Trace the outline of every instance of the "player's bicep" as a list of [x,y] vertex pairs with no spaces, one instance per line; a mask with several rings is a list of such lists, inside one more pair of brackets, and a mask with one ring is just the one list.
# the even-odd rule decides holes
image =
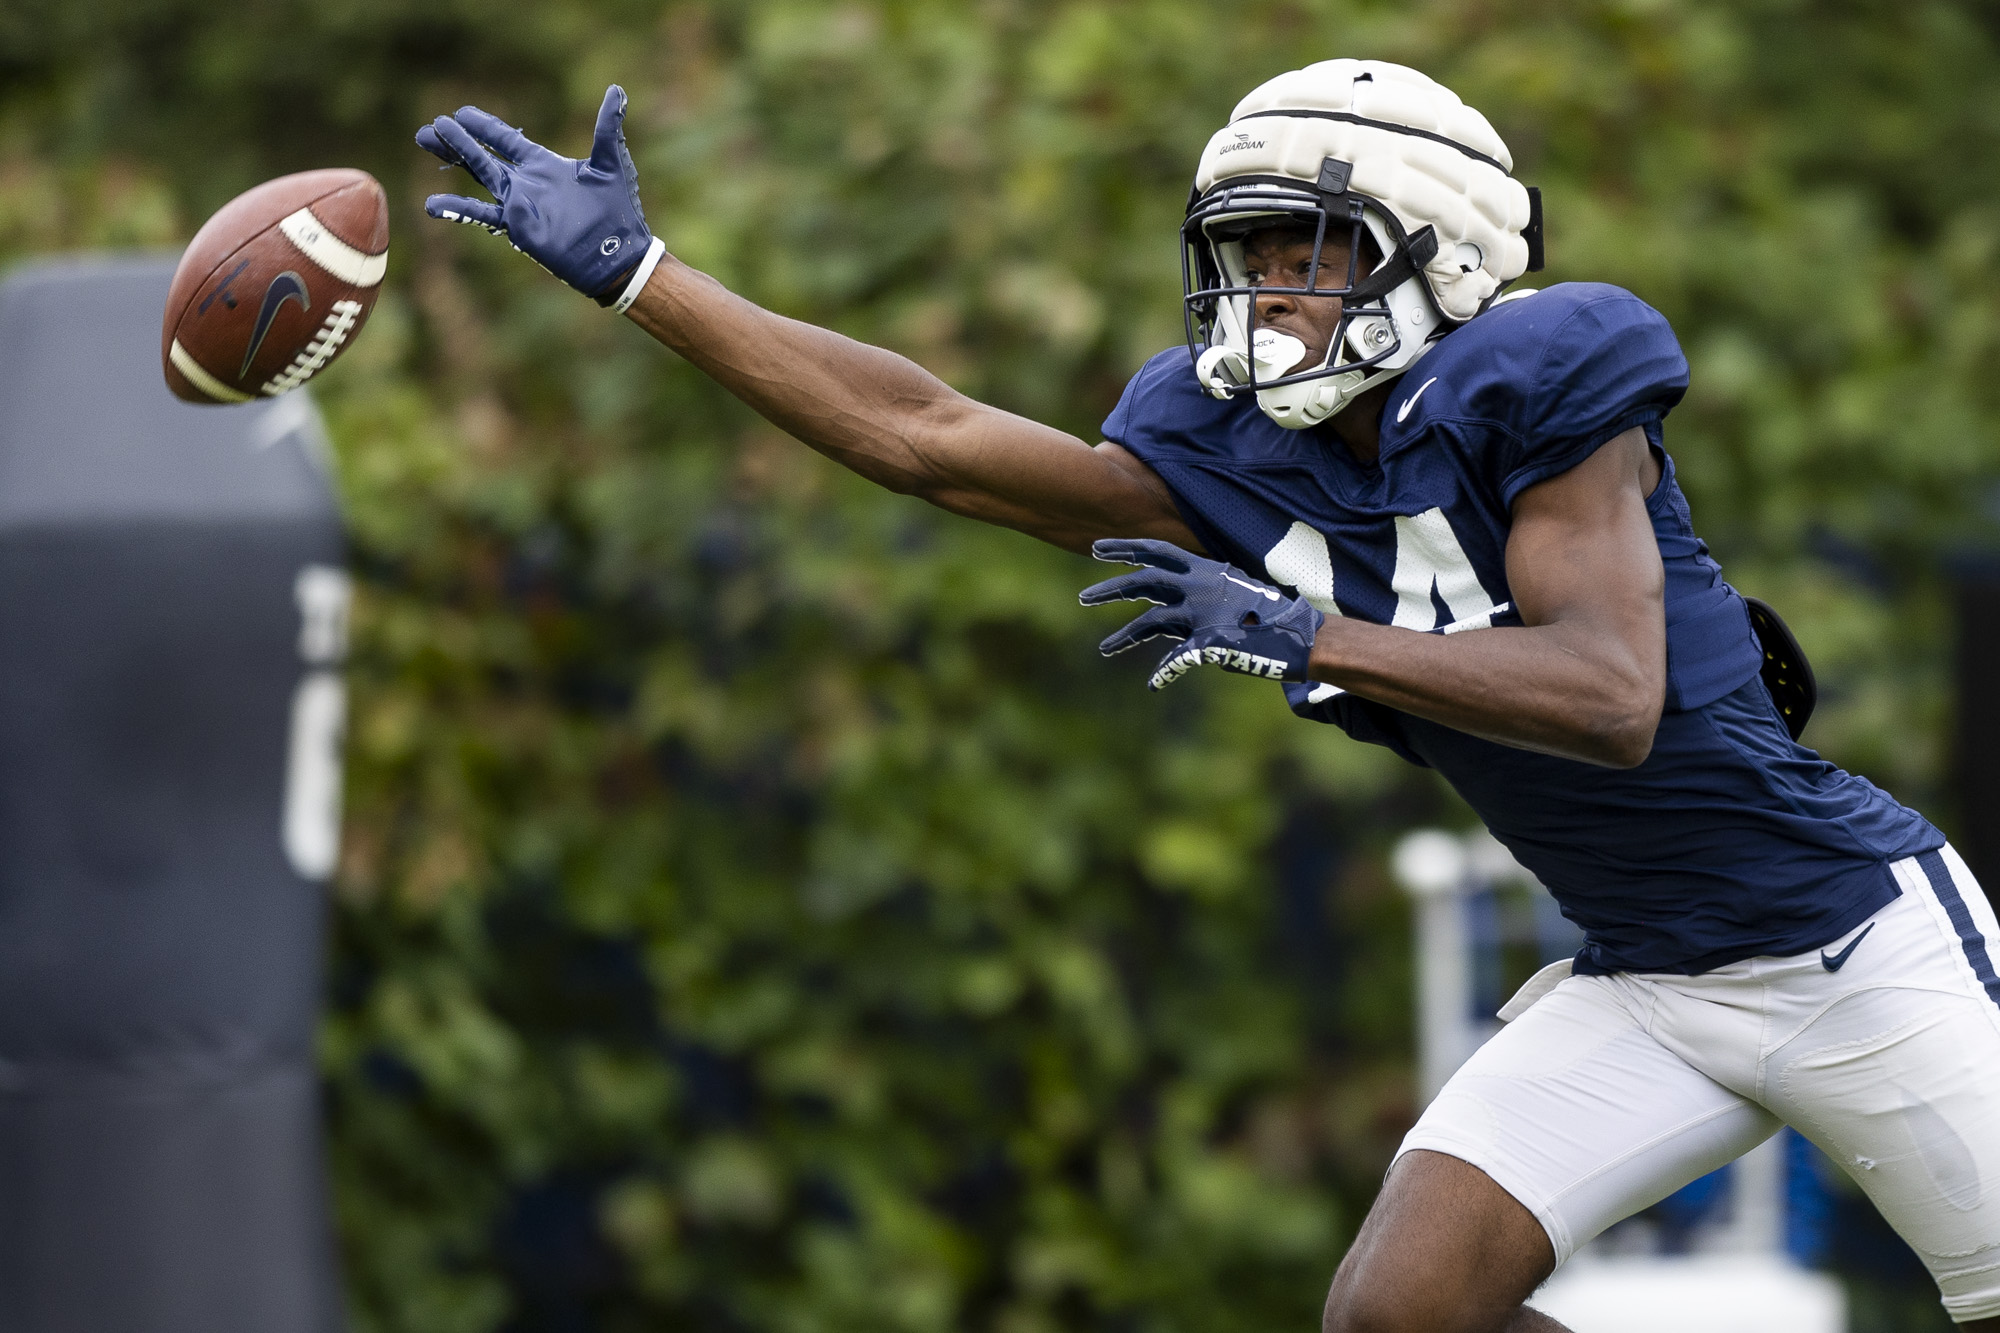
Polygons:
[[1203,548],[1183,519],[1164,480],[1141,460],[1116,444],[1088,445],[1076,437],[1004,411],[967,402],[971,417],[956,422],[928,447],[924,482],[915,489],[934,504],[970,517],[1011,527],[1071,550],[1086,553],[1093,541],[1105,538],[1157,538],[1199,552]]
[[1134,500],[1131,517],[1134,530],[1102,534],[1111,537],[1141,537],[1169,541],[1185,550],[1199,554],[1207,554],[1206,548],[1184,519],[1169,487],[1157,472],[1126,448],[1114,442],[1106,441],[1095,446],[1093,452],[1124,472],[1140,493]]
[[1646,501],[1659,472],[1643,431],[1635,428],[1611,440],[1574,468],[1524,490],[1514,504],[1507,554],[1508,583],[1525,624],[1532,626],[1565,623],[1616,639],[1616,647],[1642,664],[1657,660],[1664,671],[1664,575]]

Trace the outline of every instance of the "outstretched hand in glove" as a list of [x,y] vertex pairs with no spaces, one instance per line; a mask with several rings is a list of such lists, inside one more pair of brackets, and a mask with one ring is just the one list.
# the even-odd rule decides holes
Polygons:
[[1078,599],[1088,607],[1120,600],[1149,601],[1157,604],[1102,641],[1100,651],[1107,657],[1158,637],[1184,641],[1161,661],[1149,682],[1149,689],[1160,690],[1197,665],[1212,664],[1229,671],[1295,682],[1306,680],[1311,648],[1325,616],[1302,599],[1290,598],[1225,563],[1201,557],[1158,539],[1095,541],[1091,553],[1099,560],[1143,567],[1084,589]]
[[479,108],[467,106],[418,129],[417,144],[449,164],[464,167],[494,198],[492,203],[461,195],[437,194],[426,199],[426,213],[435,218],[480,226],[501,235],[556,276],[603,305],[626,309],[649,277],[665,247],[649,231],[639,200],[635,168],[622,131],[627,98],[621,86],[611,85],[600,107],[590,156],[582,161],[563,157],[530,140],[522,132]]

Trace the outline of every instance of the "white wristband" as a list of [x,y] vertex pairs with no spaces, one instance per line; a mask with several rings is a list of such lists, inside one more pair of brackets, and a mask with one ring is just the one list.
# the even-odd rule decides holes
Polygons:
[[656,236],[651,241],[647,253],[639,264],[626,288],[611,308],[616,315],[627,311],[643,290],[667,250],[662,239]]

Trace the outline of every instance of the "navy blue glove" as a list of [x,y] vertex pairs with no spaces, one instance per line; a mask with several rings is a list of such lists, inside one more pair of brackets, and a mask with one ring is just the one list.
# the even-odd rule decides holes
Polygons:
[[504,237],[563,281],[606,306],[616,303],[642,263],[658,261],[638,196],[636,172],[621,129],[627,101],[623,88],[613,84],[607,91],[597,119],[591,157],[583,161],[566,158],[536,144],[515,128],[476,107],[463,107],[452,117],[441,117],[417,131],[416,144],[450,164],[465,167],[498,202],[489,204],[463,195],[439,194],[426,199],[426,213],[440,219],[483,226]]
[[1157,691],[1204,662],[1230,671],[1295,682],[1306,680],[1311,648],[1325,616],[1302,599],[1289,598],[1227,564],[1194,555],[1166,542],[1155,540],[1100,540],[1093,544],[1092,555],[1099,560],[1143,566],[1140,570],[1093,585],[1079,595],[1086,607],[1122,600],[1145,600],[1159,604],[1101,642],[1100,651],[1107,657],[1158,636],[1186,641],[1161,661],[1148,686]]

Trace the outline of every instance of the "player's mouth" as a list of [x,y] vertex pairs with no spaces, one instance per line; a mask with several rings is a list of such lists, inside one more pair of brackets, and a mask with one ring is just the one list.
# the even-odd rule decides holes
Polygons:
[[1316,328],[1306,321],[1282,316],[1260,321],[1258,326],[1260,330],[1267,329],[1296,340],[1304,346],[1304,353],[1291,365],[1277,374],[1290,374],[1317,367],[1324,362],[1330,338],[1324,330]]

